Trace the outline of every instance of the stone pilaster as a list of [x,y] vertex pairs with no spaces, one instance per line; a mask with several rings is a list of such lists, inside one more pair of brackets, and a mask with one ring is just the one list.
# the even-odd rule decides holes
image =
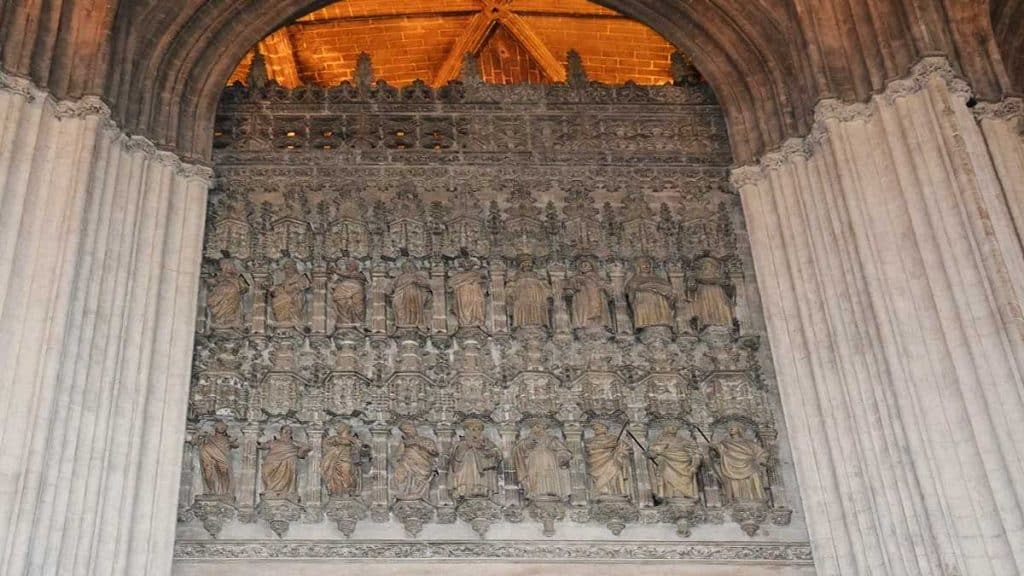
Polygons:
[[311,314],[311,332],[314,334],[326,334],[328,326],[327,309],[327,289],[328,277],[325,271],[321,270],[314,270],[312,274],[312,291]]
[[447,301],[446,278],[444,262],[439,259],[432,263],[430,273],[430,283],[432,294],[431,307],[432,311],[430,333],[438,335],[448,335]]
[[505,265],[499,261],[491,262],[490,273],[491,283],[490,288],[491,324],[491,333],[494,335],[501,335],[508,334],[508,323],[505,281],[507,271]]
[[236,483],[235,487],[239,514],[239,519],[244,522],[255,522],[255,511],[257,503],[258,489],[258,449],[260,430],[259,424],[252,422],[247,422],[242,429],[242,438],[239,451],[240,459],[239,468],[235,471],[236,477]]
[[369,329],[372,334],[387,334],[387,329],[386,317],[387,317],[386,303],[388,280],[386,267],[380,262],[374,264],[371,270],[370,303],[370,324]]
[[370,427],[371,437],[371,451],[372,459],[370,475],[371,491],[370,498],[372,519],[376,522],[386,522],[389,517],[389,509],[390,501],[388,481],[389,441],[392,427],[378,422]]
[[610,267],[609,274],[614,293],[614,312],[616,328],[616,335],[620,338],[628,338],[634,335],[625,293],[625,281],[626,272],[621,264],[616,263]]
[[573,420],[566,420],[562,426],[565,437],[566,445],[572,453],[569,469],[571,494],[570,503],[575,507],[583,508],[587,506],[587,477],[585,467],[585,451],[583,443],[583,428],[580,422]]
[[322,442],[325,432],[322,424],[315,423],[306,427],[306,443],[310,450],[305,459],[306,472],[305,481],[300,493],[303,505],[305,509],[304,514],[305,520],[309,522],[317,522],[321,520],[323,508],[322,472],[321,468],[322,454]]
[[267,333],[268,315],[267,297],[270,284],[270,278],[268,274],[264,273],[253,273],[253,279],[254,283],[253,290],[253,301],[250,319],[252,335],[262,335]]

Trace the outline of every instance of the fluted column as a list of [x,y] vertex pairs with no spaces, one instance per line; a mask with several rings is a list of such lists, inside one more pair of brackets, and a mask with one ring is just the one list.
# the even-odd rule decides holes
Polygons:
[[122,574],[167,573],[170,568],[183,442],[207,192],[211,174],[208,169],[185,164],[141,138],[128,138],[111,123],[108,110],[98,98],[59,103],[21,79],[0,76],[0,323],[0,397],[4,398],[0,427],[0,574]]
[[733,181],[742,196],[777,374],[819,574],[856,575],[1014,575],[1024,572],[1024,395],[1021,299],[1024,294],[1024,264],[1019,233],[1024,157],[1012,104],[976,112],[968,108],[969,90],[943,58],[927,58],[868,104],[820,103],[812,136],[792,141],[757,165],[734,170]]

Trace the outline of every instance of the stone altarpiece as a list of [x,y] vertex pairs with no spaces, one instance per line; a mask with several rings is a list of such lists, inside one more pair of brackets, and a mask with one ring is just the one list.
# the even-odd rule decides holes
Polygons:
[[289,90],[259,81],[225,90],[215,130],[216,189],[211,193],[179,511],[178,558],[269,556],[377,557],[682,558],[810,561],[775,392],[737,196],[726,185],[730,158],[724,119],[706,86],[682,81],[673,86],[600,86],[575,69],[568,84],[494,86],[480,83],[471,62],[461,80],[436,91],[421,83],[398,89],[373,80],[368,58],[361,59],[357,82],[327,89],[307,86]]

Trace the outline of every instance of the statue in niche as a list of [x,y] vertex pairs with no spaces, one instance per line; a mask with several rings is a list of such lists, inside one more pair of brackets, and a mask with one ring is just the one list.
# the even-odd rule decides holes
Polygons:
[[606,425],[598,422],[593,425],[594,435],[586,442],[586,450],[589,475],[591,479],[591,495],[599,499],[605,497],[628,497],[631,493],[631,468],[632,448],[625,442],[610,433]]
[[634,326],[637,330],[649,327],[660,326],[666,326],[671,327],[674,323],[673,307],[677,298],[670,282],[657,276],[653,270],[653,262],[647,257],[637,260],[637,271],[629,280],[626,285],[626,291],[633,316]]
[[338,261],[336,279],[331,291],[331,298],[335,313],[335,325],[345,327],[362,326],[365,320],[366,305],[365,300],[367,282],[364,273],[360,271],[360,263],[354,259],[343,259]]
[[460,264],[460,271],[453,275],[450,284],[453,297],[453,309],[460,328],[481,328],[485,325],[486,315],[486,300],[485,283],[487,279],[486,275],[473,260],[465,259]]
[[267,451],[262,464],[262,478],[264,490],[264,497],[268,499],[278,499],[297,500],[298,459],[306,457],[311,450],[305,445],[294,440],[292,426],[284,425],[280,427],[279,436],[265,443],[260,443],[259,448]]
[[399,328],[426,328],[429,323],[427,313],[428,305],[432,297],[429,280],[426,274],[418,270],[415,264],[411,261],[406,261],[400,267],[401,272],[395,280],[392,286],[392,302],[395,324]]
[[297,328],[303,326],[303,315],[306,291],[311,287],[311,281],[307,274],[300,272],[296,261],[288,260],[276,276],[275,281],[270,291],[271,305],[275,326],[285,328]]
[[209,289],[207,297],[207,306],[210,316],[210,324],[215,327],[228,328],[241,328],[243,317],[242,301],[250,286],[250,283],[232,260],[223,258],[219,263],[219,271],[210,281]]
[[466,436],[454,447],[451,458],[451,482],[455,498],[481,498],[490,497],[498,492],[497,469],[502,457],[500,449],[484,435],[484,423],[476,418],[465,422]]
[[435,458],[440,454],[434,441],[419,434],[415,425],[411,422],[404,422],[399,425],[402,438],[395,451],[395,463],[392,475],[392,492],[397,501],[429,500],[431,481],[436,472]]
[[562,470],[569,467],[572,455],[570,451],[562,441],[548,433],[543,423],[537,422],[531,426],[530,433],[516,444],[513,450],[514,461],[526,498],[533,500],[542,500],[561,499],[568,496],[568,491],[562,480]]
[[731,300],[727,292],[730,287],[721,263],[716,259],[709,257],[705,257],[698,260],[695,272],[690,284],[689,289],[693,313],[700,321],[703,326],[731,326],[733,321],[733,314]]
[[720,442],[711,444],[710,449],[712,467],[719,479],[722,487],[724,500],[727,504],[750,502],[757,503],[764,502],[766,498],[762,477],[763,469],[766,465],[768,454],[758,443],[745,437],[743,426],[733,423],[727,429],[728,437]]
[[217,420],[214,426],[212,435],[201,434],[196,438],[199,449],[200,467],[205,491],[205,495],[214,496],[228,500],[233,499],[233,486],[231,456],[231,450],[239,447],[238,442],[229,436],[227,423]]
[[323,481],[328,493],[332,497],[342,497],[358,495],[360,487],[361,465],[363,457],[369,455],[369,446],[363,443],[353,430],[351,426],[345,423],[340,423],[337,427],[335,435],[327,437],[322,440],[322,450],[323,454],[322,467]]
[[534,271],[534,261],[531,255],[523,255],[518,258],[518,270],[512,277],[507,285],[509,304],[512,316],[512,328],[539,327],[547,328],[550,324],[550,307],[551,291],[550,287],[540,274]]
[[611,323],[608,303],[610,296],[610,285],[600,274],[593,260],[586,258],[581,260],[578,265],[578,274],[566,282],[565,291],[571,300],[571,310],[573,327],[585,329],[590,328],[609,328]]
[[660,500],[683,499],[698,499],[697,472],[702,460],[701,450],[693,439],[679,437],[680,426],[671,422],[665,426],[661,434],[650,446],[648,450],[654,461],[648,461],[654,496]]

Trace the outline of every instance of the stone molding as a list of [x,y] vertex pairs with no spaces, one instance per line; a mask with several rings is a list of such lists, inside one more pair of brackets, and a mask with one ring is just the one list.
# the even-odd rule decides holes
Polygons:
[[97,118],[107,133],[111,135],[127,153],[140,152],[152,157],[158,162],[174,170],[174,174],[187,180],[196,179],[211,182],[214,176],[213,170],[208,166],[184,161],[177,155],[172,152],[158,149],[157,145],[147,138],[136,135],[131,135],[122,130],[113,119],[110,107],[99,96],[84,96],[78,99],[70,100],[58,99],[25,78],[0,71],[0,91],[23,97],[29,104],[42,100],[53,109],[53,114],[58,120]]
[[[890,81],[885,90],[873,97],[870,102],[847,102],[834,98],[822,99],[815,107],[813,124],[807,136],[789,139],[775,149],[763,155],[759,160],[733,169],[730,180],[734,188],[739,189],[745,186],[757,184],[766,179],[769,173],[781,167],[797,157],[808,159],[813,156],[830,132],[829,124],[833,122],[843,123],[869,121],[876,113],[880,103],[891,105],[897,101],[924,92],[933,80],[941,79],[953,95],[966,101],[972,97],[970,86],[952,67],[945,56],[930,56],[921,59],[911,70],[907,76]],[[991,103],[980,103],[974,107],[974,114],[979,120],[985,118],[1008,120],[1022,115],[1022,100],[1018,98],[1007,98],[999,102]]]
[[495,559],[517,561],[571,561],[606,562],[665,561],[764,562],[812,565],[812,553],[808,543],[754,543],[692,542],[676,544],[644,541],[632,542],[557,541],[551,542],[521,541],[433,541],[415,542],[397,541],[331,542],[309,541],[248,542],[240,541],[178,541],[175,546],[175,560],[320,559],[456,560]]

